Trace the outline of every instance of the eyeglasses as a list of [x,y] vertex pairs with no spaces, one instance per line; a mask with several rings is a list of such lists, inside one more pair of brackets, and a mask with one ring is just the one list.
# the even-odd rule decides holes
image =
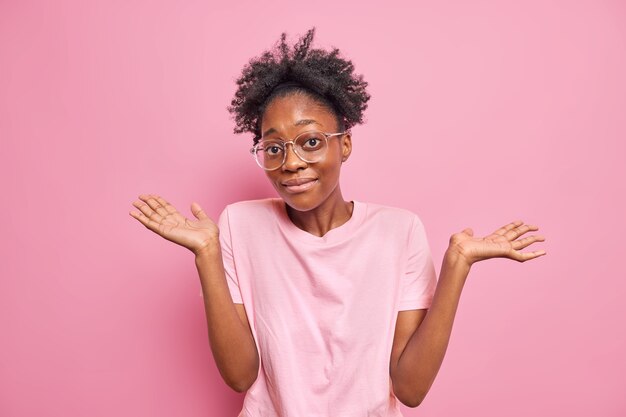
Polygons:
[[309,131],[301,133],[297,137],[290,141],[285,141],[278,139],[269,139],[263,140],[252,147],[250,151],[253,155],[258,165],[266,171],[271,171],[280,168],[284,163],[286,159],[286,148],[287,144],[292,144],[294,153],[303,161],[309,163],[313,163],[318,162],[323,159],[326,154],[328,147],[328,138],[342,135],[349,134],[350,130],[338,133],[326,133],[318,131]]

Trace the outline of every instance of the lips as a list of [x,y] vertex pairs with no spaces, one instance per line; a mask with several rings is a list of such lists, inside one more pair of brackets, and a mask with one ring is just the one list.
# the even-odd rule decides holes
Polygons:
[[305,191],[313,187],[318,182],[317,178],[294,178],[281,183],[289,193],[297,193]]
[[304,177],[302,178],[295,178],[282,182],[282,185],[289,186],[300,185],[316,180],[316,178],[308,177]]

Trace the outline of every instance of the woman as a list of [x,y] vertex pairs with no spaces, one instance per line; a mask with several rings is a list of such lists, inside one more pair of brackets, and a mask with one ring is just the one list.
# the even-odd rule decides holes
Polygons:
[[330,52],[310,48],[314,27],[289,50],[283,33],[278,47],[249,62],[237,83],[239,87],[229,109],[236,117],[235,133],[250,132],[254,134],[253,156],[281,197],[242,201],[226,206],[216,225],[195,202],[190,207],[197,220],[188,220],[159,195],[143,195],[133,204],[141,211],[130,214],[155,233],[193,251],[201,280],[211,349],[221,375],[230,387],[246,394],[240,416],[258,417],[263,416],[402,416],[397,400],[410,407],[417,407],[428,393],[445,355],[460,295],[472,263],[501,256],[522,262],[544,255],[545,251],[519,252],[543,236],[519,237],[538,228],[519,221],[509,223],[484,238],[474,237],[471,228],[452,235],[437,279],[424,227],[418,216],[408,210],[358,201],[345,201],[339,185],[340,169],[352,152],[350,127],[360,123],[369,98],[363,78],[354,74],[352,63],[340,57],[337,48]]

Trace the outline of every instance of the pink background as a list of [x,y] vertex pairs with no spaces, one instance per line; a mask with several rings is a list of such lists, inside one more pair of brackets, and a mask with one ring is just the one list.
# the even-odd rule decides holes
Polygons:
[[433,2],[322,2],[304,4],[248,1],[223,3],[168,1],[1,1],[0,6],[0,176],[2,195],[0,285],[0,415],[9,417],[52,416],[236,416],[244,397],[224,385],[211,356],[199,283],[191,252],[150,232],[128,214],[139,193],[159,193],[190,217],[190,202],[197,200],[214,219],[228,202],[276,195],[248,152],[252,137],[235,134],[227,111],[241,67],[288,32],[290,43],[314,24],[317,28],[316,47],[338,46],[370,84],[372,97],[365,124],[353,130],[354,152],[342,171],[343,197],[408,208],[419,214],[427,229],[438,272],[450,235],[468,226],[481,236],[517,218],[539,226],[547,240],[526,250],[545,249],[548,255],[525,264],[499,258],[475,264],[465,285],[446,358],[426,401],[417,409],[402,408],[406,416],[625,416],[626,360],[624,245],[625,223],[626,6],[619,1]]

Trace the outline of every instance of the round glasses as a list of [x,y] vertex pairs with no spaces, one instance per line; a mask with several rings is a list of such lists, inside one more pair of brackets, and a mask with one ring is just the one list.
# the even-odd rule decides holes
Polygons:
[[286,148],[287,144],[292,144],[294,153],[303,161],[309,163],[313,163],[318,162],[323,159],[326,154],[328,147],[328,138],[348,134],[350,130],[338,133],[326,133],[318,131],[309,131],[301,133],[297,137],[290,141],[285,141],[278,139],[265,139],[253,146],[250,151],[254,156],[257,163],[260,167],[267,171],[275,170],[281,167],[284,163],[286,159]]

